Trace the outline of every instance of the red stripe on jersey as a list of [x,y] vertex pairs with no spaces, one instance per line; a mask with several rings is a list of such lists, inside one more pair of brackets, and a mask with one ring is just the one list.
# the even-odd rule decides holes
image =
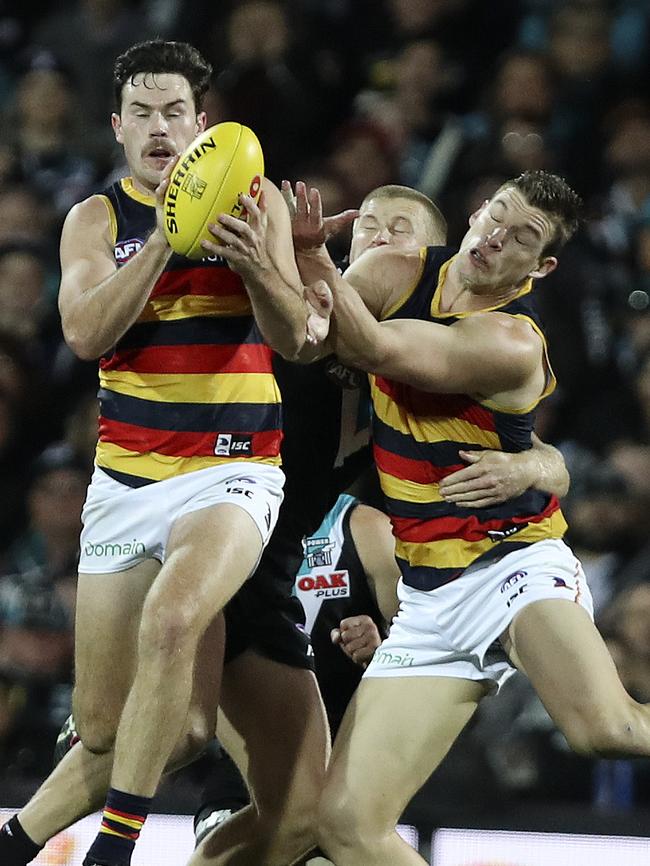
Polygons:
[[375,382],[378,389],[414,417],[443,418],[450,418],[470,423],[483,430],[492,432],[496,430],[494,415],[492,411],[480,405],[474,400],[466,395],[454,394],[438,394],[422,391],[405,384],[399,383],[377,376]]
[[548,517],[559,508],[559,501],[553,496],[548,505],[541,513],[530,516],[523,515],[480,522],[476,516],[460,517],[441,517],[428,520],[391,516],[395,534],[402,542],[423,543],[448,539],[459,539],[471,542],[485,540],[488,531],[501,531],[513,525],[536,523],[540,522]]
[[421,484],[436,484],[446,476],[464,467],[466,464],[460,464],[441,467],[433,465],[429,460],[419,460],[400,456],[382,448],[374,443],[374,455],[376,464],[379,470],[396,478],[415,482]]
[[[174,457],[215,456],[216,433],[166,431],[129,424],[100,417],[99,422],[99,437],[101,441],[116,442],[125,449],[139,453],[154,452]],[[252,440],[252,456],[278,456],[283,433],[279,429],[248,434]]]
[[171,295],[239,296],[245,295],[246,291],[240,276],[227,267],[205,266],[196,265],[186,269],[174,269],[163,272],[157,281],[151,293],[150,298]]
[[158,346],[131,349],[115,352],[110,359],[100,361],[101,369],[112,371],[131,371],[137,373],[178,373],[182,374],[203,373],[272,373],[272,350],[264,344],[206,345]]

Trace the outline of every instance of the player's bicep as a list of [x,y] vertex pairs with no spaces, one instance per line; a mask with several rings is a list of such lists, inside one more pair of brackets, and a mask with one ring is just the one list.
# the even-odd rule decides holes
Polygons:
[[61,267],[61,278],[59,294],[59,309],[64,320],[67,313],[85,291],[101,283],[115,272],[116,266],[111,241],[111,229],[107,208],[100,199],[90,199],[75,206],[68,215],[63,228],[60,247]]
[[475,316],[448,326],[419,320],[392,320],[381,323],[380,327],[385,333],[385,359],[383,374],[424,390],[443,393],[491,393],[521,386],[531,374],[538,360],[538,345],[510,328],[508,321],[505,328],[501,321]]

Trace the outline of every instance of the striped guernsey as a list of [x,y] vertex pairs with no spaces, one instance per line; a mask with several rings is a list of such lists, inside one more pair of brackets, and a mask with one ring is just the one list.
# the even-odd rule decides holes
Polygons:
[[[519,410],[505,409],[488,400],[479,400],[463,394],[434,394],[378,376],[372,376],[374,454],[396,540],[396,554],[406,585],[429,591],[458,577],[470,564],[491,559],[539,540],[562,537],[567,527],[556,497],[532,489],[501,505],[471,510],[444,501],[439,492],[439,481],[464,466],[458,451],[488,449],[517,452],[530,448],[535,409],[539,401],[552,392],[556,383],[546,355],[546,346],[531,296],[532,282],[528,282],[513,300],[488,309],[527,319],[543,340],[547,374],[545,391],[536,402]],[[440,313],[439,306],[440,291],[454,250],[431,246],[421,251],[421,269],[415,285],[384,317],[418,319],[448,325],[473,313]]]
[[[100,420],[96,464],[112,477],[133,487],[238,459],[271,464],[280,464],[281,420],[280,394],[272,370],[272,350],[265,344],[251,314],[250,304],[241,279],[218,256],[195,261],[173,255],[157,282],[139,318],[100,362]],[[139,250],[155,225],[154,200],[136,191],[129,178],[111,186],[102,196],[108,209],[113,234],[116,263],[120,268]]]

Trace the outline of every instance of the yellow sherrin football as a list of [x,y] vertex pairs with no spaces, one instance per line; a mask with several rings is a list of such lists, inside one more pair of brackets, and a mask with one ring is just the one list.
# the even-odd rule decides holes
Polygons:
[[206,255],[200,244],[203,239],[219,242],[209,232],[207,227],[221,212],[242,218],[242,208],[239,202],[239,194],[246,193],[258,199],[264,170],[264,159],[260,143],[251,129],[236,122],[224,122],[211,127],[199,135],[180,157],[172,172],[164,200],[165,233],[169,244],[175,252],[192,259],[197,259]]

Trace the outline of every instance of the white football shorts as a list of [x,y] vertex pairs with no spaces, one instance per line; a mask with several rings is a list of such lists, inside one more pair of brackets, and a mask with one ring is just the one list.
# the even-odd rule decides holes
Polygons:
[[278,466],[256,463],[238,463],[218,465],[135,488],[116,481],[97,466],[94,471],[83,510],[79,572],[84,573],[111,573],[125,570],[145,560],[155,558],[164,564],[169,536],[173,523],[183,515],[217,504],[234,504],[245,510],[255,521],[265,547],[275,526],[283,496],[284,473]]
[[544,599],[565,599],[581,605],[593,619],[592,597],[580,562],[563,541],[548,539],[510,553],[496,561],[472,566],[450,583],[431,591],[423,591],[406,586],[400,578],[398,585],[399,609],[386,638],[376,652],[364,675],[368,677],[441,676],[488,681],[492,691],[497,691],[515,670],[497,640],[517,613],[530,603]]

